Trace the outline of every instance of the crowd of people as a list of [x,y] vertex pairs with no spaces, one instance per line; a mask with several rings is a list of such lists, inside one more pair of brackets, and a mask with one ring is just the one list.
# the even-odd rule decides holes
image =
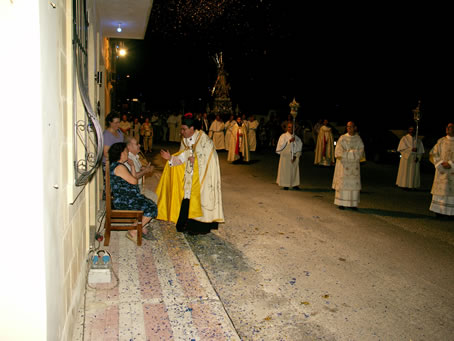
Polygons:
[[[135,118],[131,123],[126,115],[111,113],[106,118],[106,128],[104,132],[104,146],[103,169],[109,159],[113,204],[119,209],[144,210],[144,239],[148,236],[148,225],[154,218],[175,222],[178,231],[193,234],[206,233],[224,221],[218,151],[227,151],[227,161],[233,163],[250,161],[250,152],[256,151],[259,146],[271,146],[280,157],[276,183],[285,190],[300,190],[299,160],[303,149],[303,141],[298,135],[298,128],[291,116],[277,126],[279,134],[267,140],[261,139],[262,129],[267,129],[267,124],[257,121],[253,115],[249,117],[232,115],[224,122],[218,114],[210,121],[208,114],[162,115],[154,114],[150,117]],[[315,151],[314,164],[318,166],[335,167],[332,185],[334,192],[334,204],[341,209],[350,208],[356,211],[360,200],[361,181],[360,174],[360,163],[365,160],[365,148],[354,121],[347,122],[346,131],[334,144],[333,132],[327,120],[321,120],[314,128]],[[446,136],[440,139],[430,152],[430,158],[435,167],[435,173],[430,210],[439,216],[454,216],[454,123],[449,123],[446,128]],[[396,185],[407,190],[420,188],[420,162],[425,150],[421,140],[416,138],[414,127],[409,127],[408,132],[400,141],[397,150],[401,153]],[[153,140],[159,136],[159,141],[180,142],[180,150],[173,155],[167,150],[161,150],[160,154],[166,163],[156,194],[148,192],[140,185],[143,175],[153,172],[153,168],[140,153],[142,144],[145,152],[151,151]],[[135,241],[134,232],[128,232],[127,237]],[[273,136],[270,130],[266,136]],[[272,117],[267,123],[276,119]]]

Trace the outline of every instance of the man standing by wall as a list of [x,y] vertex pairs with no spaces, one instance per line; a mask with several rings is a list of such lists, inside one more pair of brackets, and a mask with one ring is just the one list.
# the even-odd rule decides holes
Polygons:
[[360,161],[364,156],[364,145],[362,139],[356,132],[356,127],[353,121],[347,122],[347,133],[341,136],[338,141],[335,150],[336,163],[332,187],[335,191],[335,198],[334,203],[341,209],[345,209],[345,207],[350,207],[355,210],[357,210],[358,203],[360,202],[359,194],[361,189],[360,168]]

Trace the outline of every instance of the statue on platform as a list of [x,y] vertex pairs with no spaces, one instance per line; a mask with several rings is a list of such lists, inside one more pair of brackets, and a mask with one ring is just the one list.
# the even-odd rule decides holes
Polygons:
[[230,85],[227,81],[228,72],[225,72],[222,52],[215,55],[214,60],[216,64],[217,68],[217,78],[211,93],[214,97],[213,110],[212,108],[213,113],[225,116],[229,116],[233,114],[232,105],[229,95]]

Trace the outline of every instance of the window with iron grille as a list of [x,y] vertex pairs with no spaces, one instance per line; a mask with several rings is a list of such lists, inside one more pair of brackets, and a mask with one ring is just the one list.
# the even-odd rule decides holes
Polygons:
[[74,144],[74,152],[75,186],[82,186],[86,185],[95,172],[102,158],[103,152],[103,139],[102,128],[98,120],[91,104],[89,95],[88,44],[89,25],[86,4],[86,0],[73,0],[73,58],[74,62],[73,67],[74,83],[73,100]]

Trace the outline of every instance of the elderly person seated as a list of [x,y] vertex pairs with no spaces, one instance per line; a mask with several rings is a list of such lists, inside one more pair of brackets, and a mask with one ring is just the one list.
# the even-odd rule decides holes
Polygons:
[[[148,232],[147,224],[157,216],[157,205],[151,200],[142,195],[139,188],[134,165],[132,160],[128,158],[128,149],[126,143],[120,142],[114,144],[109,148],[108,153],[110,165],[110,179],[112,195],[112,204],[116,210],[138,210],[143,211],[143,217],[142,221],[143,231],[143,237],[146,239],[152,239]],[[137,231],[130,230],[126,235],[127,238],[135,242],[137,235]],[[129,163],[131,167],[130,172],[124,163]]]

